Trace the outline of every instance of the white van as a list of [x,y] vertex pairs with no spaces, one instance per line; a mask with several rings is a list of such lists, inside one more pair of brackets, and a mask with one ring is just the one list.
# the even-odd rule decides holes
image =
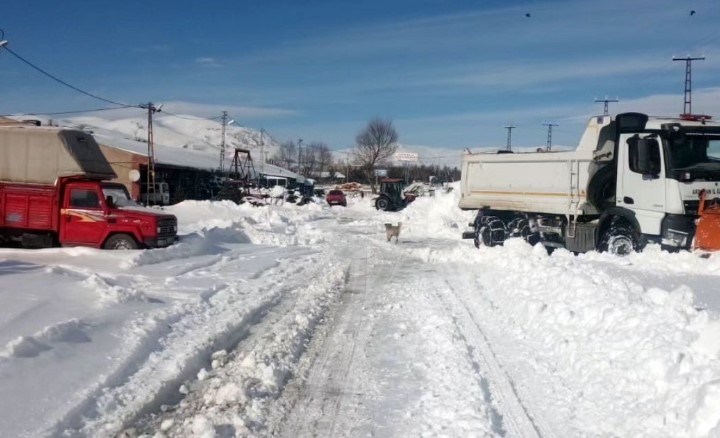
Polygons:
[[149,203],[148,200],[148,195],[147,184],[141,184],[141,199],[142,203],[146,203],[154,205],[170,205],[170,194],[169,187],[168,183],[164,182],[159,182],[154,184],[154,191],[149,192]]

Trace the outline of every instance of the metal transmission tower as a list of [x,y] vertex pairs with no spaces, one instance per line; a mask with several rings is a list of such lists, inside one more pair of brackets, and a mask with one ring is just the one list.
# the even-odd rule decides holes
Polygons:
[[511,133],[512,129],[516,128],[516,126],[510,125],[506,126],[503,127],[508,130],[507,139],[506,151],[511,151]]
[[264,134],[265,132],[264,128],[261,128],[260,133],[261,158],[261,173],[264,177],[265,171],[265,165],[266,159],[265,155],[264,142]]
[[148,146],[148,159],[146,179],[146,206],[155,201],[155,196],[156,192],[155,185],[155,167],[154,146],[153,123],[153,115],[157,112],[161,112],[162,105],[156,107],[151,101],[146,104],[140,104],[139,107],[147,110],[148,114],[147,140]]
[[683,58],[677,57],[673,57],[673,61],[685,61],[686,63],[685,87],[684,94],[684,103],[683,114],[692,114],[691,97],[691,79],[692,61],[701,60],[705,60],[705,56],[698,57],[694,57],[688,56]]
[[543,126],[547,126],[548,128],[548,134],[546,147],[546,151],[551,151],[552,139],[552,130],[553,126],[559,126],[558,124],[552,123],[543,123]]
[[603,115],[609,115],[609,103],[615,103],[619,102],[619,99],[608,99],[607,97],[604,99],[595,99],[595,102],[603,102],[604,104],[604,111]]
[[220,160],[219,167],[221,174],[224,173],[225,164],[226,144],[226,130],[228,123],[228,116],[227,111],[222,111],[221,120],[222,125],[221,132]]

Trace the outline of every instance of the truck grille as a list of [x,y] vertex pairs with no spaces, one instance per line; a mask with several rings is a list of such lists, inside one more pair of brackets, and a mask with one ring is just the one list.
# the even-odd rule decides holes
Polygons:
[[158,226],[160,231],[159,235],[175,235],[176,231],[177,219],[173,218],[160,219]]

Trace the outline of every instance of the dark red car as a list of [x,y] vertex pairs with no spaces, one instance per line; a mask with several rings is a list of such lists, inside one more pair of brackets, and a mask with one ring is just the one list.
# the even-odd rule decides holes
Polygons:
[[344,192],[340,190],[330,190],[326,196],[326,202],[330,205],[338,205],[347,206],[346,198]]

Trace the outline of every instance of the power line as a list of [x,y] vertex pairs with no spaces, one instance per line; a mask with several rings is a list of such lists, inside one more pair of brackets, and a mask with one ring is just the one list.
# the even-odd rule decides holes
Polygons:
[[176,114],[169,112],[165,109],[163,112],[165,116],[166,115],[186,120],[194,121],[203,120],[219,120],[221,117],[206,118],[197,116],[187,117]]
[[12,114],[0,114],[0,117],[20,116],[27,115],[31,115],[36,116],[41,115],[57,115],[74,114],[95,112],[99,112],[104,111],[126,109],[123,107],[110,107],[108,108],[100,108],[80,110],[74,110],[55,112],[31,112]]
[[139,107],[136,105],[130,105],[118,102],[90,93],[72,85],[55,76],[26,59],[15,52],[6,45],[0,46],[21,61],[37,71],[59,83],[80,93],[95,99],[123,107]]

